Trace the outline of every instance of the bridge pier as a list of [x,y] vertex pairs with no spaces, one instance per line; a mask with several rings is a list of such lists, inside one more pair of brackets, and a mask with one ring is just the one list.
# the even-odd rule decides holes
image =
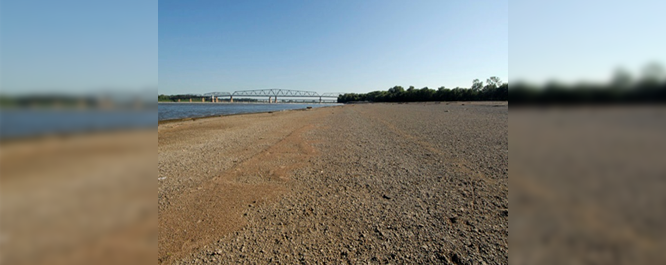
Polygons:
[[277,103],[277,96],[275,96],[274,99],[274,103]]
[[230,103],[233,103],[233,96],[230,96]]
[[205,102],[205,97],[202,97],[201,100],[202,103]]
[[272,103],[272,96],[269,96],[268,103]]
[[322,102],[322,98],[320,96],[319,98],[319,104],[323,103]]

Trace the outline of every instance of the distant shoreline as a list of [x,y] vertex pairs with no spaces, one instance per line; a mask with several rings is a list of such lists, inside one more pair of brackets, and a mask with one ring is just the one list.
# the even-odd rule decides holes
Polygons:
[[158,101],[158,104],[342,104],[344,103],[332,102],[321,102],[323,103],[315,102],[284,102],[279,103],[257,102],[194,102],[196,101],[190,102],[188,101],[182,102],[162,101]]
[[[217,117],[233,116],[242,115],[249,115],[267,113],[281,112],[290,111],[302,111],[309,110],[306,108],[301,108],[297,109],[291,109],[271,111],[244,112],[244,113],[221,114],[215,115],[209,115],[193,117],[181,118],[161,120],[158,120],[158,125],[176,122],[187,121],[194,121],[200,119],[205,119]],[[326,107],[333,107],[342,106],[345,104],[333,103],[329,104],[340,104]],[[303,104],[302,102],[297,104]],[[255,102],[251,104],[256,104]],[[276,104],[281,104],[280,102]],[[287,102],[283,104],[288,104]],[[235,104],[237,103],[232,103]],[[264,103],[267,104],[269,103]]]

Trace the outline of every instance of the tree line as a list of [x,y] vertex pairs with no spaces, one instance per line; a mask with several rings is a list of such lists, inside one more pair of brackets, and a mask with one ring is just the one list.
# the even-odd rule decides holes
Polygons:
[[498,77],[494,76],[487,79],[485,84],[478,79],[474,80],[470,88],[462,88],[458,87],[451,89],[441,86],[437,90],[426,87],[418,89],[413,86],[405,89],[401,86],[395,86],[390,88],[386,91],[375,91],[367,93],[349,93],[338,96],[338,103],[361,102],[407,102],[430,101],[507,101],[509,97],[509,90],[508,83],[503,83]]
[[[182,95],[166,95],[160,94],[162,95],[158,95],[158,102],[176,102],[180,99],[183,101],[188,101],[190,98],[194,101],[201,102],[202,96],[198,95],[188,95],[190,94]],[[206,97],[209,101],[210,101],[210,97]]]
[[630,82],[629,79],[616,79],[609,83],[601,84],[592,84],[584,83],[569,85],[556,82],[551,82],[544,85],[535,85],[522,82],[518,82],[512,86],[509,99],[512,106],[531,105],[554,105],[611,104],[654,103],[662,103],[666,102],[666,80],[660,80],[657,78],[644,78],[635,82]]
[[531,105],[565,105],[588,104],[661,103],[666,103],[666,73],[660,65],[652,64],[645,67],[643,76],[639,78],[634,78],[624,70],[618,70],[610,81],[605,83],[588,83],[568,84],[552,81],[543,85],[536,85],[524,82],[514,82],[509,90],[509,83],[502,83],[498,77],[491,77],[487,79],[485,84],[476,78],[469,89],[457,87],[452,89],[441,87],[436,90],[426,87],[418,89],[411,86],[406,90],[400,86],[394,86],[385,91],[376,91],[358,94],[354,93],[343,94],[338,97],[338,103],[361,102],[408,102],[431,101],[509,101],[512,106]]
[[600,83],[563,84],[554,80],[543,85],[536,85],[523,82],[517,82],[512,86],[510,100],[512,105],[516,106],[527,105],[557,105],[622,104],[647,103],[666,103],[666,72],[659,63],[649,63],[643,67],[641,77],[634,77],[625,69],[617,69],[613,76],[608,82]]

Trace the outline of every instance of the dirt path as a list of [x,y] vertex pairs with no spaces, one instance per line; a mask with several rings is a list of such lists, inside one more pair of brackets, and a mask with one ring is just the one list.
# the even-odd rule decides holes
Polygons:
[[274,263],[399,263],[506,264],[508,260],[508,110],[506,104],[442,104],[392,104],[350,105],[334,108],[217,118],[160,125],[158,162],[161,180],[159,184],[159,261],[163,263],[199,264]]

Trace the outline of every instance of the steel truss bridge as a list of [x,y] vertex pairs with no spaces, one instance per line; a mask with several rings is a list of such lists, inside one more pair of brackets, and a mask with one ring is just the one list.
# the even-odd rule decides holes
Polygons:
[[228,97],[230,102],[233,102],[234,97],[268,97],[268,103],[277,103],[277,97],[294,98],[302,97],[313,98],[319,98],[319,102],[321,103],[323,98],[335,98],[344,93],[324,93],[320,94],[316,92],[312,91],[293,90],[283,89],[260,89],[258,90],[246,90],[234,91],[233,93],[225,92],[210,92],[201,95],[205,97],[210,97],[213,102],[218,102],[218,98],[224,97],[224,98]]

